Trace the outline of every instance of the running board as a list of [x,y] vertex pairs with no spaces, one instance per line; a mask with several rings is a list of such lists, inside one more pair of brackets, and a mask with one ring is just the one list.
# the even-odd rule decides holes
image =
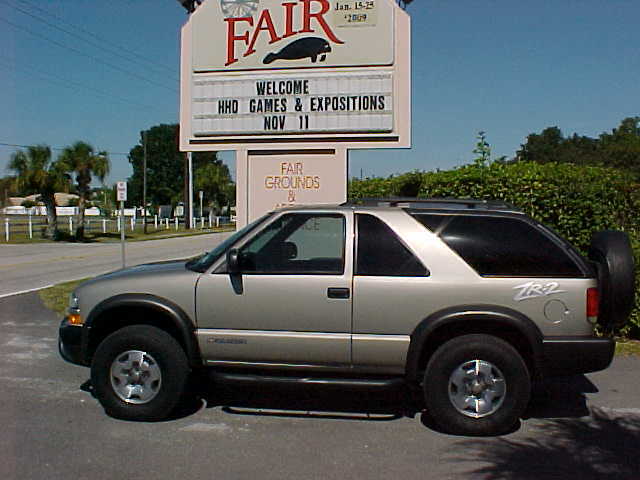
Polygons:
[[404,379],[396,377],[390,378],[350,378],[334,377],[284,376],[218,372],[212,371],[209,375],[213,381],[226,384],[243,385],[284,385],[333,386],[352,389],[356,388],[369,390],[373,389],[378,390],[382,390],[398,388],[405,384]]

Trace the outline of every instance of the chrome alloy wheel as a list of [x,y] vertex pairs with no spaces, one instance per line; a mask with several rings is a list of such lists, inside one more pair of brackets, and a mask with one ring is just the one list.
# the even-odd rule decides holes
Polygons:
[[161,371],[157,363],[153,357],[146,352],[138,350],[129,350],[117,356],[112,363],[110,371],[111,386],[118,397],[124,402],[134,404],[144,404],[149,402],[159,393],[162,379]]
[[506,384],[503,373],[494,365],[489,362],[481,360],[471,360],[460,365],[454,370],[449,379],[449,398],[456,410],[464,415],[475,418],[481,418],[495,413],[501,406],[505,398],[506,390]]

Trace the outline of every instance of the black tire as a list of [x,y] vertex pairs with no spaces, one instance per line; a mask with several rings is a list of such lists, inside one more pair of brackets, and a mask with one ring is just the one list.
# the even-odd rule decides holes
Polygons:
[[[95,395],[107,413],[116,418],[131,420],[156,421],[167,418],[181,399],[185,391],[190,371],[186,355],[179,343],[166,332],[155,327],[143,325],[134,325],[117,330],[101,342],[96,351],[91,366],[91,379]],[[127,400],[127,391],[134,392]],[[124,377],[128,378],[126,382],[118,381]],[[133,366],[130,370],[128,362]]]
[[624,232],[616,231],[602,231],[593,235],[589,251],[589,258],[596,262],[598,273],[599,295],[600,301],[599,308],[598,323],[607,330],[624,325],[628,318],[633,307],[635,299],[635,268],[633,254],[628,236]]
[[[507,433],[517,425],[520,417],[528,405],[531,393],[531,382],[528,368],[519,353],[508,343],[497,337],[481,334],[471,334],[454,338],[439,347],[431,357],[426,368],[423,385],[427,412],[442,431],[453,434],[475,436],[497,435]],[[472,373],[474,365],[479,365],[491,372],[487,377],[482,373],[474,375],[475,380],[480,379],[475,388],[485,388],[484,393],[476,392],[480,396],[493,396],[492,401],[483,403],[480,399],[475,403],[475,407],[482,403],[490,406],[487,411],[474,412],[472,407],[468,410],[457,408],[454,398],[466,398],[470,400],[474,398],[470,392],[464,392],[455,388],[454,373],[468,370]],[[472,388],[471,381],[471,377],[464,377],[465,387]],[[504,388],[500,395],[494,393],[500,390],[500,382]],[[502,382],[496,380],[502,378]],[[482,415],[476,417],[470,415]]]

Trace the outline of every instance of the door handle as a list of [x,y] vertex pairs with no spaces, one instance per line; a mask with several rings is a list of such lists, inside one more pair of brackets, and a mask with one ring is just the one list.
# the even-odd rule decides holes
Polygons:
[[348,288],[341,288],[332,287],[328,288],[327,293],[328,298],[341,299],[349,299],[350,297],[350,289]]

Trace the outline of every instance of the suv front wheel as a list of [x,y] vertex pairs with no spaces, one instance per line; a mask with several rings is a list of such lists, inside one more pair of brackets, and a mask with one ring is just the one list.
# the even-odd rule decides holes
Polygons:
[[452,434],[469,435],[496,435],[505,433],[515,426],[528,404],[531,391],[530,376],[526,365],[519,353],[508,343],[501,339],[490,335],[474,334],[457,337],[441,345],[435,352],[427,364],[423,385],[427,412],[442,430]]
[[109,415],[120,419],[154,421],[166,418],[174,409],[182,397],[189,374],[189,367],[184,351],[177,341],[166,332],[155,327],[142,325],[134,325],[117,330],[101,342],[94,355],[91,367],[91,379],[95,395]]

